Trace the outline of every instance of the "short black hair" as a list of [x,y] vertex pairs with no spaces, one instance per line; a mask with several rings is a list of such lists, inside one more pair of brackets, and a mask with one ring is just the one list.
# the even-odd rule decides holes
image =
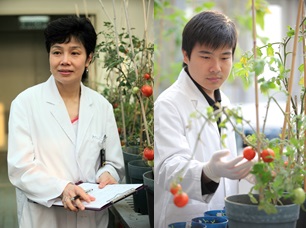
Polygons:
[[54,20],[50,22],[44,32],[45,38],[45,43],[48,54],[52,45],[56,43],[62,43],[69,42],[72,36],[74,37],[82,43],[86,50],[87,57],[91,53],[93,53],[96,45],[97,35],[94,28],[89,19],[74,16],[72,17],[65,17]]
[[[85,48],[87,57],[92,53],[94,53],[96,45],[97,39],[97,35],[94,28],[92,24],[88,18],[73,16],[59,18],[48,23],[47,27],[44,31],[45,41],[45,45],[48,53],[50,53],[50,47],[56,43],[66,43],[70,42],[72,36],[82,43]],[[82,78],[83,82],[87,76],[85,69]]]
[[233,56],[236,48],[237,40],[237,32],[235,24],[231,21],[228,17],[221,13],[216,11],[203,11],[192,18],[185,26],[182,35],[182,49],[187,52],[188,59],[190,58],[192,50],[197,43],[201,45],[205,45],[211,48],[216,49],[222,47],[231,47]]

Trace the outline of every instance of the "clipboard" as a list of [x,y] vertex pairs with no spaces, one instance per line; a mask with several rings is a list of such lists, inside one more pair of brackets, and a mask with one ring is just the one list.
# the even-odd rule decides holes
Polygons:
[[[96,200],[89,203],[88,203],[84,201],[83,204],[85,206],[85,210],[89,210],[100,211],[105,209],[111,206],[117,202],[131,195],[144,188],[144,184],[116,184],[106,185],[103,189],[99,189],[98,186],[100,184],[92,183],[82,183],[78,185],[83,188],[85,191],[89,189],[93,190],[88,194],[96,198]],[[59,197],[53,204],[53,206],[56,206],[63,207],[63,203]]]

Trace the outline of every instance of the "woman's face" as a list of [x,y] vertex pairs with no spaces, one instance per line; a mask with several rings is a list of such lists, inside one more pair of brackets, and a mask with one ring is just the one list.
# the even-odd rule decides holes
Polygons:
[[62,44],[56,43],[50,47],[50,52],[49,57],[50,69],[57,83],[64,85],[75,84],[75,83],[79,84],[82,78],[82,75],[86,67],[88,67],[92,57],[91,54],[88,59],[87,57],[85,48],[81,42],[77,40],[73,36],[68,43],[60,43]]

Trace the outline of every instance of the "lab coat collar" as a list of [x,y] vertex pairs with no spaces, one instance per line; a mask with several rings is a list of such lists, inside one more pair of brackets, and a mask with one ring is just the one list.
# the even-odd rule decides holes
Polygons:
[[[92,107],[93,101],[89,95],[87,91],[85,86],[81,83],[81,96],[80,100],[79,121],[78,132],[77,137],[72,125],[65,105],[63,100],[58,91],[53,75],[51,75],[49,79],[46,81],[44,90],[45,98],[46,102],[50,104],[50,111],[53,116],[56,120],[72,143],[78,147],[81,145],[76,145],[76,140],[84,138],[84,134],[85,134],[91,121],[93,116]],[[77,140],[80,142],[83,140]]]
[[187,97],[189,97],[195,108],[198,108],[198,105],[201,104],[205,107],[208,107],[209,105],[207,101],[203,96],[202,94],[193,82],[186,72],[184,68],[183,68],[180,73],[177,82],[179,87],[183,86],[182,87],[181,91],[186,91],[183,93],[186,93]]
[[[179,75],[177,82],[179,87],[181,87],[180,89],[182,92],[185,91],[187,97],[189,97],[191,102],[196,110],[202,112],[206,110],[206,108],[210,106],[208,102],[200,91],[189,76],[183,68]],[[213,126],[215,130],[217,136],[220,137],[219,129],[218,128],[217,123],[214,123]]]

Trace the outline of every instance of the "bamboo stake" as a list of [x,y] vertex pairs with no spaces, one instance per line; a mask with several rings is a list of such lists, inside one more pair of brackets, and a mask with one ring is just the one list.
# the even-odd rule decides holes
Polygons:
[[[104,5],[102,2],[102,0],[99,0],[100,6],[101,4],[102,9],[107,17],[110,23],[112,23],[114,28],[115,34],[116,50],[118,57],[120,57],[119,46],[119,39],[117,29],[117,25],[116,20],[117,22],[116,15],[116,8],[114,0],[112,0],[113,12],[114,17],[113,20],[113,24],[110,17],[105,9]],[[120,89],[119,91],[120,105],[122,116],[121,114],[122,121],[123,135],[123,139],[125,145],[127,142],[126,128],[125,119],[124,105],[123,102],[122,92]]]
[[[255,84],[255,96],[256,124],[256,128],[257,140],[256,144],[257,148],[256,148],[258,156],[258,161],[262,160],[260,155],[261,151],[260,146],[261,148],[261,143],[260,136],[261,136],[260,132],[259,115],[259,107],[258,102],[259,104],[258,86],[258,82],[256,73],[256,71],[254,76],[255,78],[254,82]],[[255,0],[252,0],[252,27],[253,43],[253,47],[254,61],[256,61],[257,57],[257,45],[256,40],[257,36],[256,29],[256,17],[255,4]],[[259,190],[259,202],[263,201],[263,190],[261,187]]]
[[80,17],[78,6],[79,5],[75,4],[75,8],[77,17]]
[[[126,128],[125,119],[125,115],[123,99],[122,92],[120,88],[119,89],[120,103],[121,113],[122,123],[123,133],[123,137],[124,143],[126,146],[127,140]],[[116,10],[116,7],[115,2],[116,1],[112,0],[113,12],[114,17],[113,20],[113,24],[115,32],[116,50],[118,57],[119,58],[120,58],[119,45],[119,38],[117,28]]]
[[[147,26],[148,16],[148,12],[146,12],[145,4],[145,0],[141,1],[143,2],[143,6],[144,18],[144,37],[146,44],[145,42],[145,47],[147,47],[147,38],[148,40],[147,33]],[[150,5],[150,2],[149,3]]]
[[86,0],[83,0],[84,9],[86,18],[90,17],[88,15],[87,3]]
[[[295,62],[296,58],[296,54],[298,39],[298,34],[300,21],[302,10],[303,0],[299,0],[298,13],[296,23],[295,34],[293,47],[292,56],[291,70],[290,73],[288,87],[288,95],[286,105],[285,116],[282,130],[281,139],[284,140],[286,132],[287,124],[288,118],[289,120],[290,108],[290,102],[292,95],[292,89],[294,74]],[[280,154],[282,154],[283,148],[283,146],[281,146],[280,150]]]
[[101,4],[102,9],[107,17],[109,22],[112,22],[110,17],[107,12],[104,6],[104,5],[101,0],[99,0],[100,6]]
[[[302,40],[303,50],[303,54],[304,72],[304,90],[306,87],[306,49],[305,44],[306,46],[305,38],[304,36]],[[304,161],[302,162],[305,162],[306,154],[306,128],[304,131],[304,138],[305,136],[304,145]],[[306,95],[304,98],[304,106],[303,104],[304,110],[304,118],[306,115]],[[304,175],[304,190],[306,193],[306,175]],[[302,27],[302,33],[305,37],[304,31],[305,33],[305,25],[303,22]],[[302,6],[302,16],[305,17],[304,4]]]
[[[256,117],[256,132],[258,136],[257,143],[257,148],[258,158],[260,161],[260,150],[261,152],[260,145],[260,136],[259,111],[259,107],[258,102],[259,104],[258,86],[258,82],[256,72],[255,75],[255,81],[254,79],[255,85],[255,99]],[[253,29],[252,27],[253,41],[253,46],[254,60],[256,61],[257,57],[257,53],[256,46],[257,48],[256,40],[257,36],[256,29],[256,17],[255,4],[255,0],[252,0],[252,23]]]
[[[143,103],[143,99],[141,95],[138,96],[141,106],[141,110],[143,118],[145,131],[147,138],[148,142],[148,146],[151,146],[150,138],[149,137],[148,126],[147,122],[146,115]],[[126,4],[128,2],[125,0],[123,0],[124,4],[125,16],[126,18],[127,28],[129,35],[130,42],[132,55],[135,56],[134,50],[134,46],[132,41],[131,32],[128,16]],[[133,61],[132,61],[134,65],[135,73],[137,78],[139,77],[137,64],[136,63],[133,57]]]

